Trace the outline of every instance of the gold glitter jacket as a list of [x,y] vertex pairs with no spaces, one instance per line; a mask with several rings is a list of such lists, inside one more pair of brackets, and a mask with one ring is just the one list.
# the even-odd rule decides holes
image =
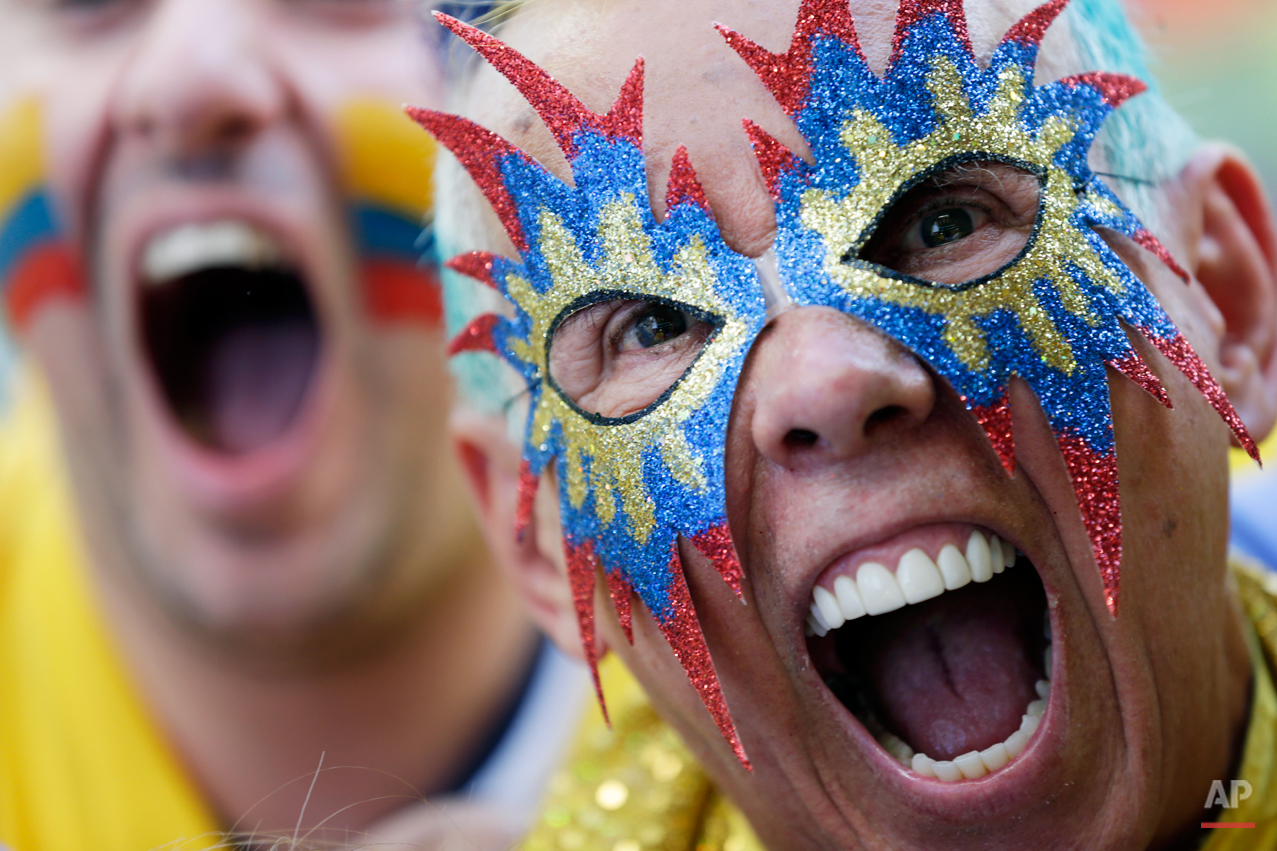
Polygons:
[[[568,761],[551,782],[542,816],[522,847],[522,851],[764,851],[739,809],[718,793],[674,732],[656,716],[636,682],[613,656],[599,666],[615,729],[607,729],[596,707],[591,708]],[[1254,674],[1251,714],[1238,778],[1251,784],[1253,793],[1235,809],[1213,812],[1203,807],[1202,820],[1255,824],[1254,828],[1203,831],[1202,851],[1251,851],[1255,849],[1277,849],[1277,690],[1273,687],[1277,665],[1277,574],[1235,563],[1233,573],[1238,594],[1254,630],[1251,643]]]

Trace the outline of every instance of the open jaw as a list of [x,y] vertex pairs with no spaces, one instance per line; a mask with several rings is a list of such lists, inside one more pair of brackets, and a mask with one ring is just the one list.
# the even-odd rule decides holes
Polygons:
[[893,569],[873,561],[831,567],[817,580],[806,627],[809,654],[824,683],[888,753],[917,776],[947,782],[974,780],[1002,770],[1023,753],[1039,726],[1049,700],[1052,659],[1050,622],[1043,584],[1028,559],[990,531],[966,525],[965,541],[956,538],[930,552],[915,547],[902,554]]
[[208,450],[227,455],[245,455],[280,441],[293,430],[315,385],[323,349],[323,332],[302,266],[289,256],[281,241],[264,229],[236,218],[183,224],[155,233],[143,247],[137,270],[139,322],[143,350],[167,407],[184,432]]

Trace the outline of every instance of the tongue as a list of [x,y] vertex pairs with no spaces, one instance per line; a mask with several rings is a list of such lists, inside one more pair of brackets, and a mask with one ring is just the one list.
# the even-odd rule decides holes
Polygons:
[[1037,696],[1033,685],[1042,675],[1039,660],[1044,646],[1039,634],[1044,601],[1031,570],[1007,572],[986,584],[971,585],[922,604],[908,606],[894,613],[864,619],[865,626],[848,637],[855,645],[840,646],[841,656],[856,667],[863,682],[871,683],[882,721],[915,749],[937,759],[949,759],[1002,742],[1019,727],[1026,705]]
[[316,353],[317,341],[313,326],[301,321],[284,321],[275,324],[261,323],[231,328],[211,345],[206,361],[207,389],[206,429],[212,443],[232,452],[247,452],[269,443],[287,431],[305,395]]
[[309,391],[320,355],[321,329],[301,277],[286,270],[253,270],[231,267],[205,269],[159,286],[144,287],[141,304],[145,345],[166,398],[178,422],[197,440],[224,453],[248,453],[283,437],[293,425]]

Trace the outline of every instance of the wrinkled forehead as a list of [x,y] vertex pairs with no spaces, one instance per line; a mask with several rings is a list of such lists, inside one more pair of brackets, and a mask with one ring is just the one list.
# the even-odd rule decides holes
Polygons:
[[[793,34],[800,0],[530,0],[499,34],[502,40],[540,65],[590,108],[606,113],[638,56],[645,58],[644,144],[654,209],[660,209],[673,153],[680,144],[686,147],[727,244],[747,256],[758,256],[772,244],[775,227],[774,209],[741,121],[747,118],[759,124],[786,146],[805,155],[807,146],[774,97],[715,30],[716,22],[726,25],[773,51],[785,51]],[[463,111],[534,157],[562,179],[568,176],[567,162],[533,109],[499,73],[480,61]],[[1037,5],[1039,0],[967,0],[966,14],[977,57],[985,62],[1007,29]],[[853,0],[850,4],[861,46],[875,72],[882,73],[890,57],[898,0]],[[1045,37],[1037,73],[1039,83],[1082,71],[1071,41],[1067,12]]]

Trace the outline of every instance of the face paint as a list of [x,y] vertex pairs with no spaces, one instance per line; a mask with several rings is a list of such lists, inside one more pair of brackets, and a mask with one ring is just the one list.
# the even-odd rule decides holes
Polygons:
[[361,261],[361,271],[367,307],[374,318],[385,323],[405,322],[434,327],[441,325],[442,308],[432,229],[429,223],[434,142],[413,129],[399,109],[372,99],[349,102],[338,115],[337,124],[340,135],[344,188],[350,198],[350,213]]
[[[1034,87],[1033,73],[1041,37],[1068,0],[1049,2],[1009,31],[986,70],[975,64],[960,0],[906,0],[900,7],[890,66],[881,79],[864,62],[845,0],[804,0],[790,51],[775,56],[724,27],[723,34],[791,114],[814,156],[809,165],[751,123],[745,124],[777,207],[776,255],[782,284],[792,304],[830,306],[874,325],[908,346],[953,385],[982,426],[1009,474],[1015,469],[1007,386],[1018,375],[1037,393],[1066,461],[1112,611],[1116,612],[1121,545],[1116,456],[1105,366],[1113,366],[1168,406],[1167,393],[1130,344],[1125,328],[1142,333],[1191,379],[1253,454],[1253,443],[1218,386],[1152,296],[1093,229],[1100,226],[1129,236],[1184,276],[1162,246],[1088,169],[1086,156],[1105,116],[1144,86],[1131,78],[1095,72]],[[610,113],[596,116],[527,59],[480,32],[441,18],[517,86],[552,131],[572,170],[571,187],[492,133],[458,117],[420,110],[409,112],[460,159],[484,192],[521,255],[521,263],[482,252],[455,259],[451,267],[497,289],[514,304],[514,318],[481,315],[453,342],[452,351],[494,351],[520,370],[529,388],[531,411],[524,454],[519,523],[527,526],[535,482],[552,459],[556,462],[568,566],[587,660],[593,665],[593,587],[600,566],[628,635],[632,592],[646,603],[726,737],[743,759],[687,590],[677,549],[680,535],[706,554],[739,592],[740,568],[726,523],[723,458],[731,402],[745,354],[765,322],[763,287],[752,263],[724,246],[684,153],[675,156],[664,223],[657,225],[648,206],[641,145],[640,62]],[[934,176],[973,163],[992,163],[1032,177],[1040,192],[1033,228],[1014,261],[965,282],[939,283],[896,272],[860,257],[892,206]],[[614,411],[582,404],[616,398],[596,392],[630,349],[669,360],[684,371],[658,373],[660,395],[623,398]],[[555,371],[556,348],[579,321],[616,350],[582,382],[574,370]],[[693,361],[673,346],[694,322],[706,329]],[[637,317],[610,335],[617,315]],[[958,225],[935,221],[940,238]]]
[[12,328],[19,333],[24,330],[40,307],[56,298],[81,299],[86,289],[79,265],[63,241],[60,227],[54,215],[45,181],[41,141],[40,111],[35,101],[21,101],[0,118],[0,290],[4,298],[5,313]]
[[[722,32],[796,122],[816,161],[807,165],[753,124],[746,124],[777,206],[780,275],[796,304],[830,306],[872,323],[913,350],[952,384],[984,429],[1009,474],[1015,470],[1008,394],[1010,379],[1018,375],[1036,392],[1068,467],[1112,613],[1117,611],[1122,543],[1116,450],[1105,366],[1112,366],[1170,408],[1167,393],[1128,340],[1125,327],[1141,333],[1195,384],[1257,461],[1256,447],[1215,380],[1144,285],[1094,230],[1099,226],[1128,236],[1188,280],[1163,246],[1089,169],[1086,156],[1106,116],[1145,85],[1132,77],[1098,72],[1069,77],[1040,87],[1032,84],[1040,39],[1069,0],[1056,0],[1037,9],[1007,33],[986,69],[976,65],[960,0],[914,0],[900,6],[889,66],[881,79],[868,68],[844,0],[803,0],[795,36],[787,53],[774,55],[724,27]],[[1017,259],[990,275],[955,284],[941,284],[895,272],[860,257],[886,210],[918,183],[959,163],[1005,162],[1039,177],[1042,198],[1032,235]]]

